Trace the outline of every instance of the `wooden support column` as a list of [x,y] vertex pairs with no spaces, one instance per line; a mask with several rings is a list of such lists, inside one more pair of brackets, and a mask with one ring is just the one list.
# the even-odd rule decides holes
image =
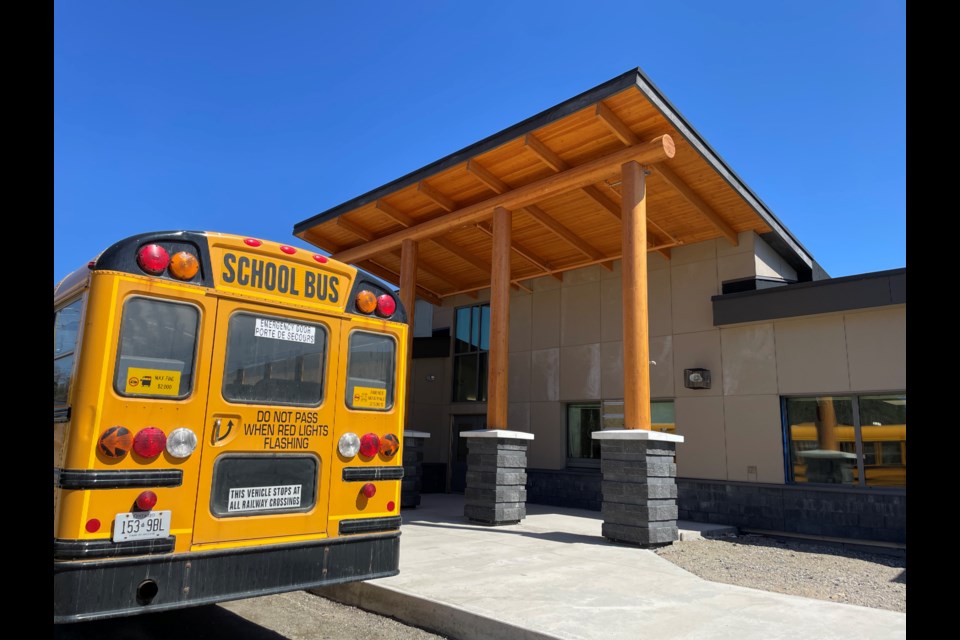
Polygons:
[[628,161],[621,166],[622,176],[622,276],[623,322],[624,408],[624,428],[629,429],[651,429],[648,316],[647,249],[647,234],[645,176],[645,168],[635,161]]
[[400,299],[407,314],[408,330],[406,357],[407,384],[406,403],[406,416],[412,415],[411,406],[413,384],[412,365],[412,349],[415,315],[416,289],[416,280],[418,256],[418,243],[410,239],[404,239],[401,244],[400,287]]
[[511,212],[499,205],[493,211],[493,237],[491,277],[490,322],[490,338],[488,361],[488,374],[487,429],[507,429],[508,396],[510,274],[511,240]]

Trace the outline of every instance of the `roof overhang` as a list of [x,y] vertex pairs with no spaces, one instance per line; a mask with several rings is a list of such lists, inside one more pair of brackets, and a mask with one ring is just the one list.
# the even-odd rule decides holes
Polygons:
[[565,271],[599,263],[608,268],[621,254],[619,167],[625,157],[639,161],[651,170],[647,180],[648,249],[669,258],[671,248],[721,237],[736,245],[740,232],[753,231],[762,236],[797,272],[799,280],[810,280],[820,266],[638,68],[634,69],[489,137],[367,193],[296,224],[293,234],[394,284],[399,284],[401,245],[404,239],[418,240],[417,295],[435,303],[455,294],[475,292],[490,285],[491,228],[488,221],[497,205],[512,210],[512,250],[510,276],[515,287],[525,288],[523,281],[548,275],[560,278]]

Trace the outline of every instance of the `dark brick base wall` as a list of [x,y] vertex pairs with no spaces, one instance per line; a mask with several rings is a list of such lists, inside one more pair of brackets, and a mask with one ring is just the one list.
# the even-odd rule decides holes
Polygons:
[[[906,544],[906,491],[886,490],[853,490],[840,488],[746,483],[677,478],[679,519],[700,522],[732,525],[741,528]],[[600,470],[557,470],[527,469],[527,503],[578,508],[600,512],[602,502]]]

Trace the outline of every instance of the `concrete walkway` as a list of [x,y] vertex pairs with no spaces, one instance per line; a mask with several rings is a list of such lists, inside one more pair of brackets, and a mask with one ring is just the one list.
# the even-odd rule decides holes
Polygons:
[[[609,542],[600,535],[602,519],[597,512],[527,504],[527,517],[518,525],[491,527],[472,524],[463,517],[463,496],[424,493],[419,508],[403,511],[400,574],[394,577],[314,590],[319,595],[381,614],[461,640],[558,640],[730,639],[735,640],[881,640],[906,638],[906,614],[767,592],[703,580],[647,550]],[[678,525],[687,538],[711,534],[711,527],[681,521]]]

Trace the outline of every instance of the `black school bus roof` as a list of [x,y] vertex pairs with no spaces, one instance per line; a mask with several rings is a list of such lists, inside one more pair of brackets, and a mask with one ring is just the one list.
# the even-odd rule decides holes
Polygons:
[[[406,322],[406,313],[396,294],[367,272],[310,250],[261,239],[214,232],[186,231],[165,231],[137,234],[111,245],[87,266],[88,273],[108,271],[162,279],[180,284],[211,288],[224,295],[335,312],[376,316],[389,321]],[[74,288],[81,281],[83,269],[78,269],[55,286],[55,300]],[[363,289],[371,292],[377,304],[372,311],[357,309],[357,296]],[[379,304],[383,295],[390,299]]]

